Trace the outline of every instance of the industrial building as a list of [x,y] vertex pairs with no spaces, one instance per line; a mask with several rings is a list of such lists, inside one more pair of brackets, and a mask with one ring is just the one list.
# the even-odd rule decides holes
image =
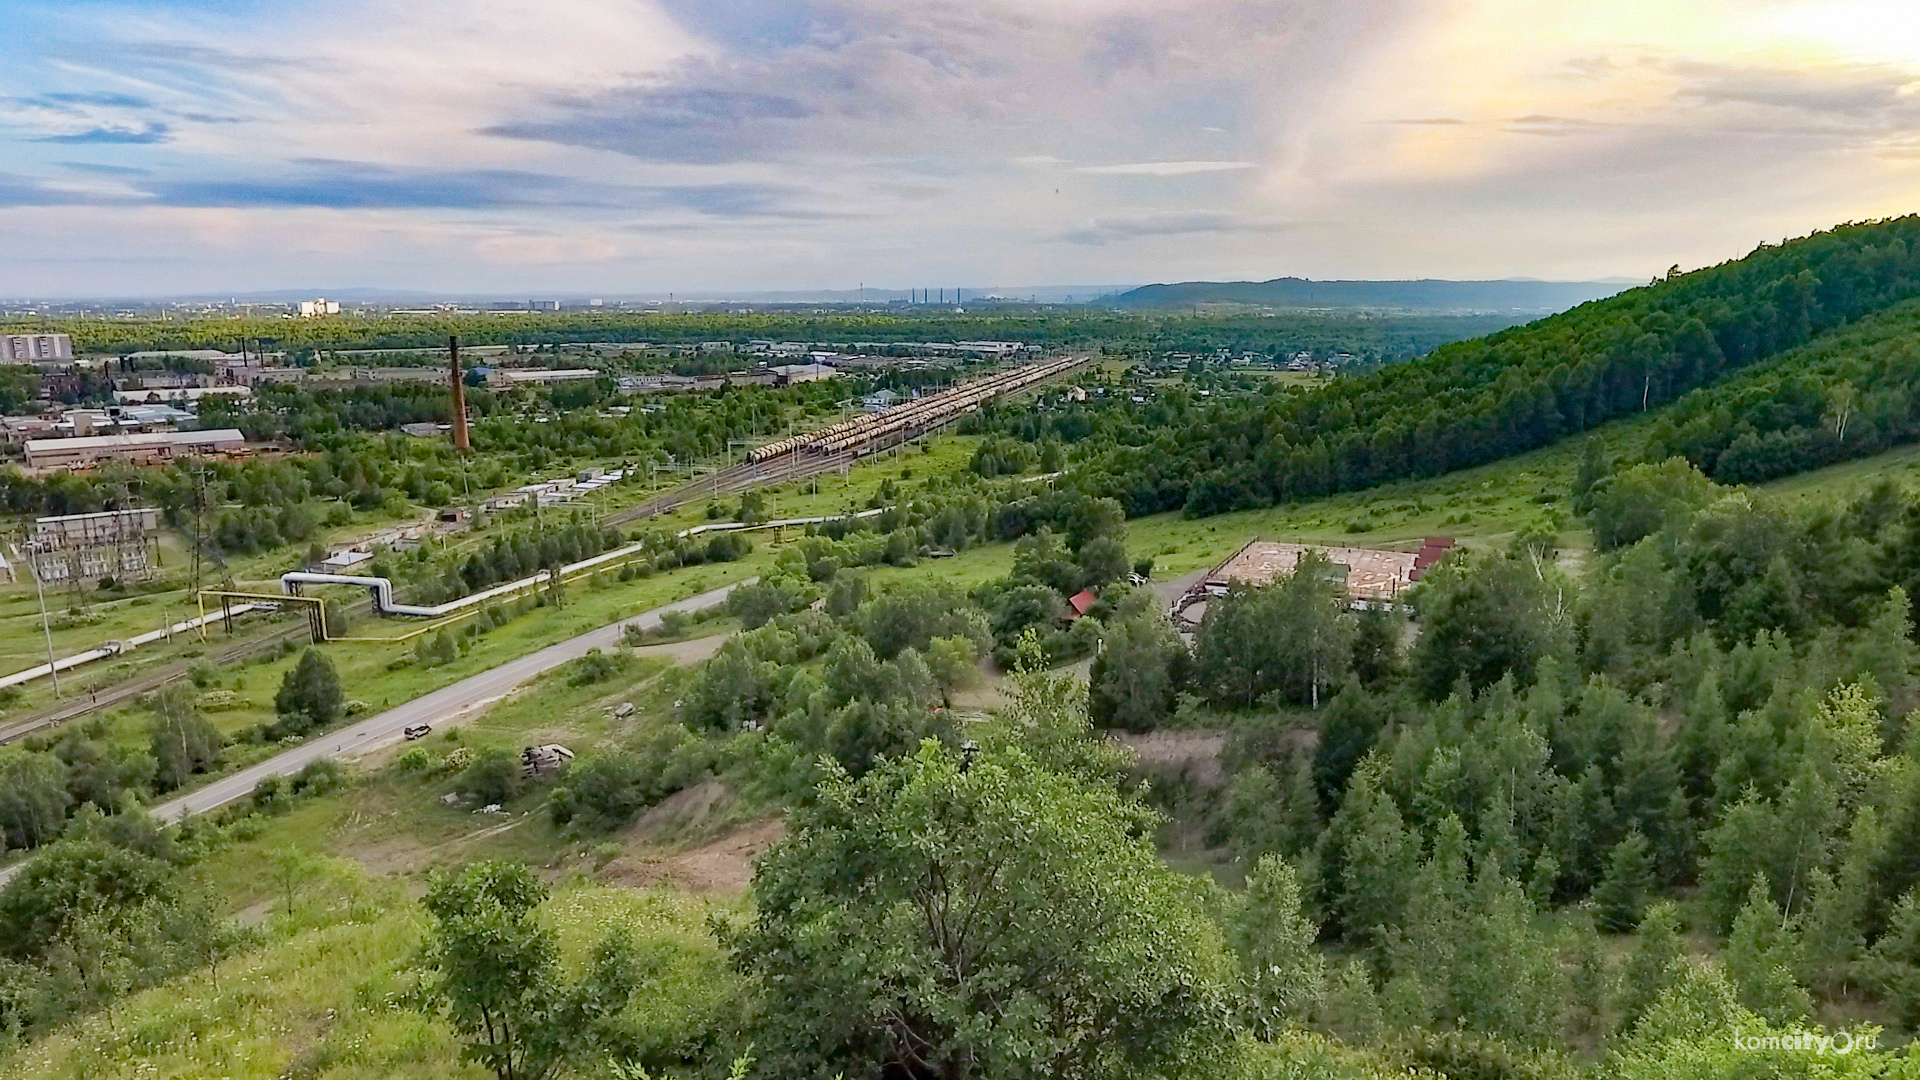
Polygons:
[[14,334],[0,335],[0,363],[21,364],[44,362],[71,361],[74,357],[71,335],[63,333],[45,334]]
[[159,520],[158,511],[149,507],[38,519],[26,546],[34,575],[43,583],[90,582],[109,576],[120,582],[146,580],[152,573]]
[[778,365],[769,369],[774,379],[774,385],[783,386],[835,378],[839,374],[833,367],[819,363],[808,363],[804,364]]
[[223,453],[245,449],[245,438],[237,429],[219,429],[208,431],[162,432],[29,440],[25,444],[26,463],[29,468],[87,467],[105,460],[122,460],[137,464],[150,464],[169,461],[194,454]]
[[601,373],[595,369],[512,369],[495,367],[489,371],[486,378],[490,385],[506,387],[592,380],[598,378]]

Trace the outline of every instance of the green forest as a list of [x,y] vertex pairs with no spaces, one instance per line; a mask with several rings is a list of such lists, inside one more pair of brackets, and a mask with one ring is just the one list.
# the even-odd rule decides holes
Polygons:
[[1048,346],[1103,347],[1120,353],[1219,348],[1356,353],[1398,359],[1422,354],[1444,343],[1492,332],[1518,320],[1504,315],[1352,315],[1292,314],[1274,317],[1214,315],[1141,315],[1095,308],[1067,308],[1032,311],[955,313],[767,312],[748,314],[684,312],[642,313],[508,313],[432,316],[349,314],[305,321],[268,317],[0,320],[0,332],[58,331],[73,334],[76,351],[111,354],[168,349],[222,349],[238,352],[241,344],[310,356],[315,351],[441,347],[451,333],[470,345],[534,346],[585,341],[680,345],[709,341],[792,340],[821,343],[1007,340]]
[[[1110,415],[1054,421],[1099,437],[1081,449],[1076,481],[1095,494],[1119,498],[1133,516],[1180,509],[1192,517],[1299,501],[1402,479],[1433,476],[1506,458],[1620,418],[1651,411],[1735,372],[1779,358],[1795,379],[1817,379],[1838,361],[1821,353],[1823,336],[1843,328],[1872,337],[1874,329],[1852,324],[1920,293],[1920,216],[1843,227],[1756,250],[1743,259],[1680,275],[1520,327],[1438,348],[1423,358],[1308,390],[1277,383],[1261,394],[1194,404],[1172,423],[1159,402],[1137,409],[1118,401],[1088,404],[1086,410]],[[1892,422],[1900,346],[1890,345],[1865,361],[1854,393],[1877,412],[1856,438],[1867,441]],[[1776,427],[1773,417],[1741,417],[1680,438],[1740,440],[1742,422],[1757,426],[1730,465],[1814,438]],[[1803,415],[1807,384],[1798,381],[1777,391],[1779,409]],[[1713,414],[1724,407],[1704,397],[1683,408]],[[1883,331],[1890,340],[1901,334],[1897,313]],[[1843,364],[1832,380],[1854,378]]]

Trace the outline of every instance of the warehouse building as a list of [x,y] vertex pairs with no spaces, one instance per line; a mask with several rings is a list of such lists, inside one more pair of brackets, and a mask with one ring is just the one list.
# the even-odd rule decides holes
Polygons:
[[108,460],[119,460],[137,464],[161,463],[194,454],[223,453],[244,449],[245,441],[240,431],[232,428],[204,431],[136,433],[86,437],[27,440],[25,445],[26,463],[29,468],[83,468]]

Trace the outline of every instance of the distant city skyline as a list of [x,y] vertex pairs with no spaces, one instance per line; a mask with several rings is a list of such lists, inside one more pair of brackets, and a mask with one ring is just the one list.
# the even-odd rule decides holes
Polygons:
[[738,295],[979,281],[1161,282],[1274,278],[1642,280],[1676,263],[1688,269],[1843,221],[1920,211],[1920,6],[1897,0],[1174,0],[359,0],[294,5],[277,0],[12,0],[0,62],[0,297],[152,297],[353,287],[474,296]]

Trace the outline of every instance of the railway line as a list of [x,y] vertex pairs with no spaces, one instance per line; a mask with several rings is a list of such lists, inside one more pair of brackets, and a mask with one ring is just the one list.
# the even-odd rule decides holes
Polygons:
[[[622,525],[672,511],[695,500],[725,496],[838,471],[865,457],[931,433],[1002,397],[1026,391],[1069,374],[1094,361],[1094,356],[1079,355],[1006,370],[878,413],[864,415],[759,447],[749,453],[746,461],[605,517],[608,525]],[[13,741],[102,709],[111,708],[187,676],[194,662],[180,661],[51,706],[0,727],[0,745]],[[278,626],[232,643],[202,659],[216,666],[230,665],[262,654],[308,632],[304,622]],[[372,605],[362,599],[349,607],[349,613],[364,614]]]
[[715,498],[840,470],[865,457],[935,431],[999,398],[1025,391],[1065,376],[1094,361],[1095,357],[1082,355],[1011,369],[876,413],[864,415],[767,444],[750,451],[746,461],[606,517],[607,524],[620,525],[670,512],[698,499]]
[[[277,649],[288,640],[305,640],[310,630],[303,620],[272,627],[250,636],[230,643],[199,658],[179,661],[147,671],[127,680],[100,687],[81,696],[61,701],[12,722],[0,725],[0,746],[100,710],[109,709],[142,696],[189,675],[194,664],[207,663],[215,667],[225,667],[257,657]],[[364,600],[346,606],[348,615],[365,614],[372,606]]]

